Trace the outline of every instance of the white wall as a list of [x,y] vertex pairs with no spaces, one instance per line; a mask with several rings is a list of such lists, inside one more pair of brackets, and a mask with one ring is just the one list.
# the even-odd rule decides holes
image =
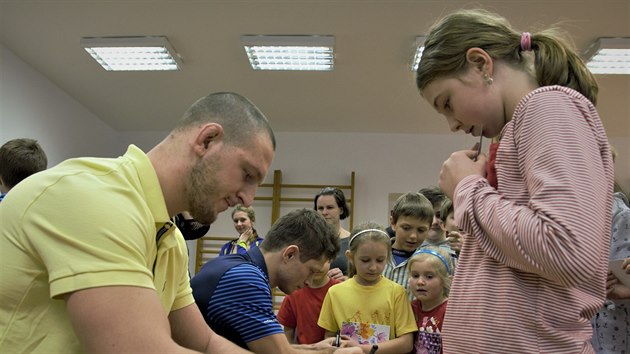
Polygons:
[[[462,134],[445,135],[306,133],[276,132],[277,148],[276,155],[268,174],[266,183],[271,183],[274,169],[283,170],[283,183],[308,184],[349,184],[351,170],[356,172],[356,182],[354,217],[355,225],[363,221],[387,222],[388,194],[409,191],[436,184],[438,173],[442,163],[452,151],[470,148],[477,140]],[[115,132],[75,100],[25,63],[0,44],[0,143],[19,137],[31,137],[39,140],[49,156],[49,167],[69,157],[82,156],[118,156],[124,152],[128,144],[133,143],[146,151],[162,140],[167,132]],[[620,156],[617,162],[617,178],[626,190],[630,190],[630,138],[614,138],[610,143],[619,150]],[[264,236],[270,227],[270,203],[256,202],[257,228]],[[218,235],[236,235],[229,214],[223,213],[209,232]],[[195,243],[189,243],[193,255]]]
[[104,156],[115,155],[124,152],[117,143],[117,133],[74,99],[0,44],[0,144],[15,138],[32,138],[38,140],[47,155],[50,167],[70,157],[83,156]]

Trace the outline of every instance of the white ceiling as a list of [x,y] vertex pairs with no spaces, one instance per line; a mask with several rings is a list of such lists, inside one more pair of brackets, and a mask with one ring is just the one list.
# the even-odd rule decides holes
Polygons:
[[[423,34],[438,17],[455,9],[479,5],[506,16],[518,30],[533,32],[557,23],[571,34],[577,48],[582,52],[599,37],[630,36],[630,0],[539,0],[465,1],[303,1],[140,1],[136,0],[118,1],[85,0],[61,1],[0,0],[0,42],[116,130],[125,131],[169,130],[189,105],[201,96],[218,91],[235,91],[249,97],[265,112],[276,131],[301,132],[448,133],[446,124],[419,96],[414,85],[414,77],[408,66],[413,54],[415,37]],[[336,63],[333,72],[259,72],[251,69],[239,40],[242,34],[320,34],[336,36]],[[80,47],[79,40],[85,36],[135,36],[139,35],[165,35],[183,58],[183,69],[176,72],[106,72]],[[598,76],[600,84],[599,110],[609,135],[630,137],[630,76],[626,75]]]

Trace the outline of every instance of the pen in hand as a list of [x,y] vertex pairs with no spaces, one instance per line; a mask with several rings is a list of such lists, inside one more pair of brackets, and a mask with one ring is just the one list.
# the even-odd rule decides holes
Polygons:
[[340,331],[341,330],[337,330],[336,332],[334,345],[337,347],[340,347],[341,342]]
[[477,153],[473,160],[473,161],[477,161],[479,155],[480,155],[482,147],[483,133],[483,127],[481,130],[480,137],[477,150]]
[[378,345],[373,345],[369,353],[370,354],[375,354],[378,349]]

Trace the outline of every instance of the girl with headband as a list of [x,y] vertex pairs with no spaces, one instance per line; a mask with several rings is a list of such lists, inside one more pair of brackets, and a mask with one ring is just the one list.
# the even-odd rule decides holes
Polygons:
[[324,299],[318,322],[319,326],[325,329],[327,337],[334,336],[337,330],[346,338],[350,339],[350,345],[361,347],[365,354],[375,345],[378,345],[378,354],[397,353],[409,353],[413,347],[413,336],[417,329],[416,324],[405,288],[381,275],[391,253],[391,239],[379,224],[373,223],[365,223],[354,229],[351,234],[346,254],[348,261],[348,271],[349,279],[330,288]]
[[576,51],[551,30],[529,33],[514,30],[505,18],[483,10],[460,10],[441,19],[428,33],[416,78],[421,96],[445,118],[451,130],[498,140],[490,148],[490,156],[479,155],[476,149],[455,152],[443,163],[438,184],[455,205],[455,222],[467,233],[450,294],[442,335],[445,353],[592,353],[590,320],[604,301],[608,249],[610,240],[613,169],[607,136],[595,107],[598,87],[594,77]]
[[408,262],[409,276],[409,287],[415,298],[411,304],[419,331],[414,343],[414,354],[433,353],[437,354],[442,353],[442,344],[441,333],[453,271],[453,264],[450,253],[445,248],[434,246],[426,246],[415,252]]

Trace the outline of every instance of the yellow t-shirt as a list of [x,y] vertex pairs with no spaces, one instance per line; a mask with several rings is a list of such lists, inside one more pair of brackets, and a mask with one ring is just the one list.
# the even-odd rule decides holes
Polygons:
[[[330,332],[338,330],[363,344],[361,340],[366,340],[370,337],[377,342],[394,339],[408,333],[414,332],[418,330],[409,299],[404,288],[400,285],[386,278],[382,277],[378,283],[372,286],[363,286],[357,283],[354,277],[330,288],[324,300],[318,322],[319,326]],[[383,338],[380,334],[389,332],[389,338]],[[362,338],[354,337],[356,334]]]
[[82,289],[106,286],[127,285],[154,289],[160,298],[166,314],[194,303],[189,283],[187,249],[184,239],[174,225],[156,242],[157,231],[170,222],[157,176],[147,156],[132,144],[124,156],[115,159],[85,158],[67,160],[50,169],[32,176],[14,187],[0,205],[0,352],[70,353],[82,351],[69,320],[63,295]]

